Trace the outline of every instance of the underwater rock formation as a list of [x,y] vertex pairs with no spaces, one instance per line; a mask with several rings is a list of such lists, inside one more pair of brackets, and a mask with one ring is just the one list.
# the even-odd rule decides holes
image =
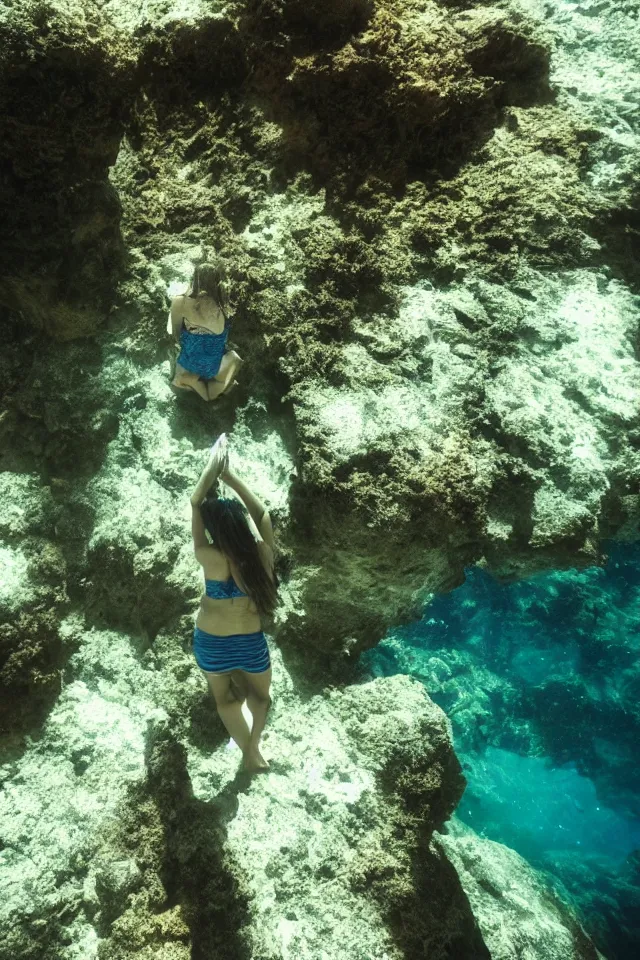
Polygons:
[[[593,960],[603,960],[602,956],[590,942],[578,924],[571,922],[561,901],[550,894],[547,884],[517,853],[502,845],[481,838],[455,820],[446,835],[437,837],[436,845],[445,851],[456,870],[480,927],[492,960],[509,960],[528,955],[533,957],[582,958]],[[495,898],[500,895],[502,910],[496,911]]]
[[[570,912],[541,892],[545,885],[518,859],[470,835],[435,837],[460,798],[462,781],[443,716],[416,684],[400,679],[344,688],[357,654],[395,624],[418,615],[426,596],[462,582],[465,567],[478,561],[506,580],[549,567],[600,562],[600,537],[637,538],[640,461],[638,451],[638,99],[637,2],[569,5],[531,0],[478,3],[450,0],[246,0],[23,0],[0,9],[3,233],[0,299],[3,305],[0,549],[0,675],[2,752],[1,959],[243,957],[402,958],[464,956],[594,957]],[[187,494],[214,433],[229,432],[236,462],[264,498],[278,526],[283,600],[276,625],[276,698],[268,739],[274,762],[270,777],[249,786],[234,778],[237,757],[228,749],[185,644],[200,585],[188,538]],[[169,391],[165,333],[168,297],[186,288],[193,264],[216,253],[229,262],[237,308],[232,335],[246,361],[237,391],[214,408]],[[529,899],[530,940],[525,943],[507,888]],[[478,849],[495,863],[491,884],[475,868]]]

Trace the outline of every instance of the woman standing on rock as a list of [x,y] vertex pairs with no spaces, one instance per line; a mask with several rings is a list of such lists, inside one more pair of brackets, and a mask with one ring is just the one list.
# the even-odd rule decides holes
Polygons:
[[206,401],[214,400],[222,394],[230,391],[237,383],[234,377],[243,361],[234,350],[226,351],[229,328],[229,289],[226,270],[222,262],[211,265],[206,263],[196,266],[189,293],[176,297],[172,302],[167,330],[179,341],[179,353],[176,359],[172,383],[177,388],[194,390]]
[[[226,438],[224,433],[215,444],[191,498],[193,543],[196,558],[204,569],[205,588],[196,622],[193,645],[196,661],[205,674],[220,716],[229,734],[242,750],[244,769],[251,771],[265,770],[268,766],[258,749],[270,702],[271,664],[261,619],[272,615],[277,602],[277,581],[274,570],[274,539],[271,521],[266,507],[229,468]],[[237,499],[224,499],[208,494],[219,478],[238,494],[244,506]],[[254,721],[250,732],[242,711],[242,702],[245,697]]]

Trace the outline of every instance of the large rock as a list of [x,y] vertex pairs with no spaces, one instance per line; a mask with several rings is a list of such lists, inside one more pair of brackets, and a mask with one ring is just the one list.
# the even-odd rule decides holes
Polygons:
[[[500,11],[486,5],[461,12],[451,5],[397,2],[340,6],[286,4],[229,8],[226,14],[194,4],[185,15],[176,7],[107,4],[94,16],[96,43],[78,47],[78,56],[117,56],[116,83],[109,86],[114,122],[105,132],[127,123],[128,139],[111,174],[121,199],[130,267],[106,341],[137,363],[159,361],[167,294],[185,287],[193,261],[216,250],[230,259],[238,306],[233,333],[252,369],[236,396],[241,404],[250,393],[273,408],[286,395],[292,401],[277,427],[294,450],[298,468],[287,539],[299,562],[296,584],[304,614],[287,625],[286,642],[298,648],[310,631],[323,669],[380,637],[390,624],[415,615],[428,593],[460,583],[466,565],[484,560],[500,576],[516,576],[553,564],[597,562],[600,534],[633,536],[637,528],[638,459],[631,427],[638,387],[636,302],[625,283],[633,274],[622,265],[634,242],[613,244],[615,211],[634,208],[633,179],[599,189],[609,156],[611,109],[571,114],[569,93],[557,104],[547,104],[547,36],[515,4]],[[31,6],[6,18],[19,47],[38,35]],[[72,5],[49,19],[75,51],[79,8]],[[135,118],[127,121],[125,90],[139,90]],[[27,390],[16,393],[19,411],[33,407]],[[94,157],[78,152],[85,183]],[[622,56],[615,29],[607,39],[613,55]],[[100,177],[116,154],[103,148]],[[213,45],[220,52],[211,68],[203,52]],[[94,538],[95,566],[106,560]],[[336,616],[323,616],[329,601]],[[361,111],[360,96],[373,106]]]
[[503,845],[481,838],[455,820],[446,835],[439,835],[434,842],[435,847],[443,850],[455,869],[478,923],[492,960],[513,960],[525,956],[534,957],[538,960],[604,960],[568,908],[550,892],[545,878],[531,867],[516,853]]
[[[515,952],[523,937],[511,920],[513,889],[527,888],[528,867],[505,851],[481,879],[484,900],[476,898],[458,864],[458,848],[447,854],[449,838],[435,838],[460,798],[464,783],[451,743],[448,721],[417,682],[401,676],[301,699],[275,647],[272,651],[274,663],[274,702],[264,746],[272,771],[251,781],[238,772],[239,751],[230,748],[191,656],[184,653],[173,635],[163,634],[141,658],[123,634],[82,630],[70,666],[74,680],[66,685],[38,740],[13,762],[0,767],[3,789],[0,799],[2,955],[49,960],[70,948],[101,960],[160,957],[182,960],[194,953],[202,956],[346,960],[357,955],[405,960],[428,948],[430,957],[445,959],[453,947],[469,960],[494,955],[486,940],[488,897],[505,921],[504,937]],[[554,931],[559,943],[571,942],[576,923],[556,905],[546,905],[538,886],[535,914],[538,927]],[[62,629],[76,632],[81,624],[71,618]]]
[[124,251],[119,229],[120,202],[107,177],[109,166],[115,162],[124,130],[124,120],[132,95],[133,59],[122,40],[101,15],[98,3],[68,2],[62,5],[29,1],[3,7],[0,17],[0,107],[2,114],[1,160],[3,171],[0,205],[4,224],[0,278],[0,301],[5,309],[19,313],[24,320],[62,339],[93,333],[108,314],[117,270],[122,266]]
[[[309,27],[320,12],[286,3],[260,20],[249,5],[221,46],[238,45],[259,108],[245,109],[238,75],[212,75],[210,96],[198,73],[198,108],[190,111],[161,71],[143,75],[149,106],[138,113],[130,147],[122,151],[112,176],[124,201],[124,231],[134,252],[113,340],[136,359],[156,354],[166,293],[185,289],[192,262],[216,249],[229,259],[238,303],[233,335],[250,365],[250,390],[273,409],[285,392],[292,403],[277,426],[296,451],[297,467],[287,540],[299,563],[295,581],[301,616],[289,618],[285,638],[292,650],[311,642],[324,671],[383,634],[390,624],[415,615],[428,593],[461,583],[464,567],[480,560],[505,578],[557,564],[598,562],[601,533],[636,535],[638,463],[633,434],[623,435],[635,416],[637,305],[633,295],[607,264],[619,266],[622,256],[597,242],[623,196],[611,189],[607,204],[581,171],[602,161],[606,137],[593,116],[573,116],[557,105],[523,106],[533,98],[544,102],[545,50],[529,21],[484,7],[464,14],[429,3],[421,15],[399,5],[355,6],[344,18],[329,6],[313,43]],[[482,135],[465,127],[469,159],[443,180],[437,145],[443,137],[434,114],[423,114],[395,144],[394,159],[414,178],[403,192],[369,140],[388,143],[381,131],[411,85],[401,71],[413,69],[418,84],[428,28],[460,52],[455,69],[492,103]],[[323,83],[337,84],[355,57],[365,90],[384,72],[384,94],[359,126],[345,108],[319,120],[306,96],[327,110],[335,98],[319,96]],[[198,21],[186,31],[167,19],[160,33],[148,31],[150,49],[162,39],[162,63],[190,56]],[[322,144],[345,123],[349,133],[331,140],[332,171],[318,165]],[[445,113],[462,109],[455,77],[440,107]],[[417,171],[414,160],[428,144],[433,171]],[[384,31],[402,11],[404,18],[394,47]],[[319,77],[287,93],[299,70]],[[349,186],[337,171],[344,163],[360,181]],[[169,122],[183,133],[179,140],[163,136]],[[495,107],[511,103],[501,126]],[[290,178],[302,166],[315,177]],[[241,404],[248,395],[249,381],[236,394]],[[229,98],[216,95],[221,83],[228,86]],[[325,617],[328,602],[339,616]],[[532,69],[542,83],[530,84]]]
[[[74,944],[82,956],[186,958],[190,952],[316,957],[328,941],[335,960],[383,950],[394,960],[417,954],[487,956],[490,909],[430,837],[452,811],[462,786],[444,720],[415,684],[398,680],[328,693],[327,677],[345,678],[345,657],[375,643],[390,624],[416,615],[428,593],[460,583],[465,566],[480,561],[506,579],[552,565],[598,562],[600,535],[638,535],[637,365],[637,137],[631,104],[638,93],[634,9],[605,0],[606,29],[596,7],[551,11],[539,0],[464,6],[456,2],[250,3],[223,8],[207,2],[69,3],[5,5],[1,27],[6,127],[3,193],[9,226],[0,297],[42,333],[12,323],[0,363],[8,400],[0,418],[3,469],[53,508],[42,528],[19,539],[9,524],[0,556],[22,595],[10,682],[24,701],[41,673],[59,698],[37,741],[4,770],[3,905],[8,955],[53,960]],[[240,465],[278,520],[284,600],[278,626],[293,680],[274,655],[279,696],[266,746],[275,761],[270,776],[244,789],[191,659],[184,654],[200,583],[189,545],[187,496],[214,433],[227,429]],[[233,335],[247,361],[237,392],[215,408],[169,393],[164,340],[168,296],[185,289],[194,261],[220,253],[230,262],[236,308]],[[565,944],[575,943],[572,921],[538,899],[537,918]],[[49,347],[48,336],[73,337],[96,330],[114,305],[95,342]],[[43,601],[46,623],[22,618],[32,586]],[[537,19],[553,37],[556,102],[549,102],[547,38]],[[505,956],[517,955],[521,939],[507,908]],[[130,257],[114,300],[121,230]],[[575,52],[591,31],[608,54],[603,60],[589,39],[583,66]],[[5,622],[17,612],[11,591],[3,596]],[[95,626],[124,628],[134,636],[90,630]],[[70,603],[88,619],[64,618]]]

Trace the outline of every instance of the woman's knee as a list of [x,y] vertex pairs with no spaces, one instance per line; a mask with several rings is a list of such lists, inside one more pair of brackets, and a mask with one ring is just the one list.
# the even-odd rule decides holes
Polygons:
[[222,692],[214,693],[214,698],[217,710],[238,701],[236,697],[231,689],[230,689],[223,693]]
[[269,693],[252,689],[249,695],[253,701],[269,710],[272,704],[272,699]]

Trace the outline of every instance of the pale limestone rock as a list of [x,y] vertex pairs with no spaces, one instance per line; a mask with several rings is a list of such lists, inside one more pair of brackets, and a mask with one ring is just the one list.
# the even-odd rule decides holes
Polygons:
[[503,845],[480,837],[455,819],[446,835],[437,835],[434,844],[443,849],[456,870],[481,930],[492,960],[606,960],[592,944],[569,909],[550,892],[547,879],[531,867],[514,851]]

